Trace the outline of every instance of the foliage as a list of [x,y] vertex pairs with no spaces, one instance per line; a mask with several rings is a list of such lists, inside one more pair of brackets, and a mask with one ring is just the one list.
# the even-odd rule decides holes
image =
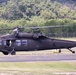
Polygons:
[[[52,25],[50,26],[55,25],[68,25],[71,27],[59,28],[57,29],[56,27],[54,30],[48,29],[43,29],[41,30],[47,34],[49,31],[53,33],[61,33],[59,32],[64,33],[62,32],[67,33],[67,32],[69,33],[76,32],[76,25],[75,27],[76,23],[76,4],[75,0],[7,0],[7,3],[4,3],[4,1],[1,5],[0,3],[0,28],[5,28],[5,27],[9,28],[18,26],[22,27],[26,28],[24,27],[31,26],[48,26]],[[3,33],[2,31],[1,33]]]
[[2,3],[0,6],[0,18],[6,19],[9,20],[17,20],[23,18],[26,20],[30,20],[33,16],[41,16],[39,17],[46,19],[44,20],[49,19],[64,18],[76,19],[76,9],[75,11],[76,7],[74,2],[73,4],[68,3],[70,4],[66,3],[68,4],[64,4],[54,1],[56,2],[53,2],[49,0],[43,0],[45,1],[39,0],[28,0],[30,1],[26,0],[20,0],[22,1],[18,0],[11,0],[6,3]]

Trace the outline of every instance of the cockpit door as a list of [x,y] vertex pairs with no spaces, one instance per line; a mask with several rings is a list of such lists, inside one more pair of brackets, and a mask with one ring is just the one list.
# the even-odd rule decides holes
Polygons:
[[11,40],[3,40],[3,46],[6,47],[4,46],[12,47],[13,45],[13,41]]
[[0,38],[0,50],[2,47],[2,40]]
[[8,50],[9,51],[13,50],[13,41],[11,40],[3,40],[2,49],[4,50]]

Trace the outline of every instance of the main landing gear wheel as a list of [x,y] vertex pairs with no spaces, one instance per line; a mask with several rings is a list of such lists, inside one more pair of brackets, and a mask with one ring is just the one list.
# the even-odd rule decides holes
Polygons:
[[61,53],[61,49],[59,49],[59,53]]
[[10,53],[5,52],[1,52],[5,55],[8,55]]
[[16,53],[17,52],[13,51],[12,50],[11,55],[16,55]]
[[12,55],[16,55],[16,52],[13,47],[13,50],[9,53]]

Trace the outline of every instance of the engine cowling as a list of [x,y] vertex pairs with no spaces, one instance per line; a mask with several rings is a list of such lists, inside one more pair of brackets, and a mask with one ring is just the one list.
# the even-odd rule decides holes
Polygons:
[[38,39],[39,37],[39,35],[30,33],[19,33],[15,35],[17,36],[15,37],[22,38],[29,38]]
[[22,38],[28,38],[37,39],[46,38],[46,36],[42,34],[38,33],[17,33],[16,32],[15,37]]

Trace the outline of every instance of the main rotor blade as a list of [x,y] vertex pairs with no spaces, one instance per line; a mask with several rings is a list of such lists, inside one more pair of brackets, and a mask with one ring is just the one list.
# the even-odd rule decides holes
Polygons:
[[6,28],[0,29],[1,30],[12,30],[16,29],[20,30],[27,29],[35,29],[39,28],[37,29],[48,28],[55,28],[64,27],[68,27],[72,25],[57,25],[55,26],[36,26],[23,28],[21,27],[10,28]]
[[38,29],[45,28],[54,28],[65,27],[70,26],[68,25],[58,25],[56,26],[43,26],[31,27],[27,27],[24,29],[35,29],[40,28]]
[[16,28],[1,28],[0,30],[12,30],[19,29],[20,30],[25,28],[18,27],[14,27]]

